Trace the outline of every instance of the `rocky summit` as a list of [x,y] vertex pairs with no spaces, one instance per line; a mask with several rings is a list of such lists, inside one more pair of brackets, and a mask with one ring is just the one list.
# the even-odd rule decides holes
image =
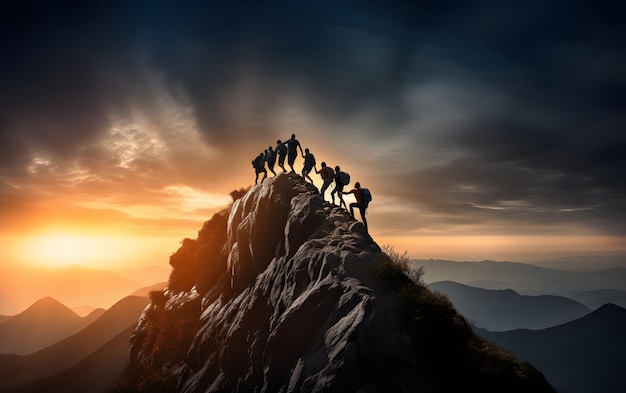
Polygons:
[[[291,172],[270,178],[252,188],[204,224],[196,239],[186,239],[170,259],[173,269],[167,289],[151,292],[151,302],[145,310],[131,339],[130,368],[117,390],[156,386],[162,391],[185,392],[442,392],[452,387],[480,388],[484,391],[553,391],[541,374],[534,369],[493,348],[472,334],[470,328],[443,297],[436,296],[404,271],[393,268],[394,264],[369,235],[362,224],[351,217],[346,210],[325,202],[315,187]],[[438,300],[424,307],[426,298]]]

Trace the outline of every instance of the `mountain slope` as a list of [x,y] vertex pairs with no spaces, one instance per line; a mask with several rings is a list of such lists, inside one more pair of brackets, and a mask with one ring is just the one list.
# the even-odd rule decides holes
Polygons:
[[477,326],[492,331],[502,331],[522,328],[531,329],[541,329],[562,324],[579,318],[591,312],[589,308],[569,298],[549,295],[531,296],[521,295],[512,290],[490,290],[473,287],[449,281],[428,284],[429,288],[448,296],[458,311]]
[[144,297],[129,296],[116,303],[99,318],[84,329],[74,335],[32,354],[24,356],[10,356],[4,355],[0,356],[0,388],[7,388],[25,384],[40,378],[53,375],[76,364],[132,324],[137,321],[149,300]]
[[509,350],[519,358],[530,362],[543,372],[551,383],[569,393],[579,393],[592,392],[615,393],[624,391],[624,374],[626,367],[626,310],[613,304],[607,304],[582,318],[562,325],[538,331],[518,330],[507,332],[490,332],[477,328],[478,333],[484,337],[494,341],[497,345]]
[[252,188],[228,210],[222,211],[205,223],[197,239],[186,239],[170,259],[173,269],[167,289],[151,293],[151,304],[147,307],[131,340],[129,377],[123,384],[129,392],[145,386],[189,393],[228,392],[389,392],[445,392],[462,390],[524,392],[553,392],[542,375],[531,367],[502,352],[477,336],[447,300],[407,277],[401,261],[394,262],[381,251],[360,222],[355,221],[347,212],[324,201],[314,187],[295,174],[280,174]]
[[6,354],[11,353],[24,355],[46,347],[77,332],[86,326],[91,321],[82,318],[61,303],[50,297],[46,297],[37,301],[24,311],[0,325],[0,353]]
[[51,392],[76,393],[91,392],[103,392],[112,385],[128,364],[128,344],[132,333],[136,326],[133,324],[118,334],[76,365],[53,376],[47,377],[25,385],[4,390],[0,390],[3,393],[28,393]]

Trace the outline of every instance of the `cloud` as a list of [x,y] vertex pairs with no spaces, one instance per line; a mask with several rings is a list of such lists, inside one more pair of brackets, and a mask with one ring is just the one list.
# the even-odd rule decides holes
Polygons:
[[[559,6],[542,2],[504,2],[484,0],[473,3],[448,1],[426,4],[401,4],[373,2],[340,2],[210,5],[203,2],[87,2],[68,7],[24,1],[1,6],[4,22],[0,31],[7,39],[0,79],[0,171],[4,201],[29,192],[36,198],[70,196],[78,202],[96,198],[98,207],[120,209],[125,206],[166,206],[175,210],[176,200],[192,193],[206,194],[208,200],[251,182],[250,158],[293,131],[322,160],[339,164],[390,201],[397,201],[424,220],[413,225],[421,231],[424,221],[432,228],[479,223],[494,230],[524,231],[573,228],[624,234],[626,143],[623,131],[626,120],[626,56],[622,49],[623,25],[617,16],[623,6],[574,1]],[[409,232],[409,221],[395,229]],[[391,231],[394,213],[388,215]]]

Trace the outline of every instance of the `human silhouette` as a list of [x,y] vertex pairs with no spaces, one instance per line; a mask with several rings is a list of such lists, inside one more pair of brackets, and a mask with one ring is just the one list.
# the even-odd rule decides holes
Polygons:
[[260,173],[263,173],[264,175],[261,181],[262,182],[267,176],[267,172],[265,168],[265,160],[263,152],[251,162],[255,170],[255,186],[258,182],[258,178]]
[[[314,155],[310,152],[308,148],[305,149],[305,154],[303,155],[304,161],[304,165],[302,171],[302,175],[305,179],[309,179],[309,180],[313,185],[313,180],[309,175],[309,174],[316,164],[316,161]],[[316,171],[317,173],[317,169],[315,169]]]
[[365,227],[366,231],[368,231],[367,221],[365,216],[368,203],[363,200],[363,196],[362,194],[360,182],[355,182],[355,188],[348,192],[342,192],[343,195],[354,194],[356,199],[356,203],[351,203],[349,206],[350,213],[353,219],[354,217],[354,212],[353,210],[355,207],[359,209],[362,220]]
[[327,166],[326,162],[321,162],[321,170],[315,169],[316,173],[320,175],[323,181],[323,184],[320,193],[325,200],[325,192],[332,182],[334,178],[335,172],[331,167]]
[[340,208],[343,204],[343,207],[347,209],[346,203],[343,199],[343,191],[344,185],[341,181],[339,177],[340,168],[339,166],[335,166],[335,172],[334,177],[335,183],[335,187],[331,193],[332,201],[333,204],[335,204],[335,193],[337,193],[340,202],[339,204]]
[[296,139],[295,134],[292,134],[290,139],[282,143],[287,146],[288,153],[287,151],[287,160],[292,172],[295,172],[293,165],[294,165],[297,154],[297,148],[299,148],[302,155],[305,156],[301,146],[300,142]]
[[284,166],[285,159],[287,151],[287,148],[281,140],[277,140],[277,143],[275,151],[278,158],[278,164],[284,172],[287,172]]
[[268,146],[270,147],[265,151],[265,159],[267,163],[268,168],[273,174],[273,176],[276,176],[276,171],[275,173],[274,168],[276,160],[276,152],[274,151],[272,146]]

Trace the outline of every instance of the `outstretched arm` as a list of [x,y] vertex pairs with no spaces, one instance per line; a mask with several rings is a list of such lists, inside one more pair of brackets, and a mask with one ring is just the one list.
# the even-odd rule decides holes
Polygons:
[[300,143],[298,143],[298,146],[300,150],[302,155],[304,156],[304,153]]

